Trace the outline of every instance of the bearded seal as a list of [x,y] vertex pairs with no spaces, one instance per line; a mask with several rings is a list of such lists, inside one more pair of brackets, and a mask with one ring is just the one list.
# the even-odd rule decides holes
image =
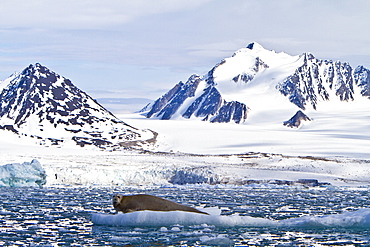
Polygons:
[[150,195],[143,194],[124,196],[120,194],[114,194],[113,197],[113,205],[114,209],[118,212],[120,211],[124,213],[128,213],[130,212],[147,210],[154,211],[184,211],[197,213],[204,214],[209,214],[204,212],[203,212],[191,207],[179,204],[162,198]]

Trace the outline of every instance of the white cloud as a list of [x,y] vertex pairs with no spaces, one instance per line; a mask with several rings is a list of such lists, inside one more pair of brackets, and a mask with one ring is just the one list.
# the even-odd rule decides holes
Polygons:
[[0,27],[5,28],[31,28],[35,27],[44,28],[79,29],[107,29],[116,27],[134,20],[139,17],[149,15],[180,11],[199,6],[210,0],[189,0],[185,1],[177,0],[158,0],[154,1],[150,0],[109,0],[105,1],[99,0],[65,0],[61,1],[43,0],[36,0],[32,1],[26,0],[0,0]]
[[[101,81],[109,76],[109,85],[117,88],[138,87],[155,88],[161,83],[161,88],[167,88],[164,84],[168,83],[168,88],[180,80],[185,80],[193,73],[205,73],[223,58],[230,56],[237,50],[254,41],[258,42],[266,48],[295,55],[308,51],[323,59],[339,59],[344,57],[355,66],[361,62],[370,68],[370,45],[370,36],[368,31],[370,1],[366,0],[313,0],[309,1],[303,0],[236,0],[230,1],[216,0],[81,0],[0,0],[0,80],[31,63],[39,62],[48,66],[65,76],[83,81],[91,88],[102,87]],[[104,69],[91,68],[87,65],[104,65]],[[143,71],[143,66],[153,69]]]

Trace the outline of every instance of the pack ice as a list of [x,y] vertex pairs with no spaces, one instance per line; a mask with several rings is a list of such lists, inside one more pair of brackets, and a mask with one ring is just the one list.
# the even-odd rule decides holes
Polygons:
[[41,187],[46,184],[46,172],[38,161],[34,159],[30,162],[8,164],[0,166],[0,187]]

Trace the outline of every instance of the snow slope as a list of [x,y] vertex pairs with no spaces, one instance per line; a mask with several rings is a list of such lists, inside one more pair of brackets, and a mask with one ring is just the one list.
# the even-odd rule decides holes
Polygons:
[[211,124],[194,120],[166,121],[145,118],[139,115],[119,115],[122,119],[139,127],[147,127],[159,133],[157,150],[192,153],[209,154],[223,154],[251,152],[261,152],[291,155],[305,155],[327,157],[334,157],[338,156],[365,159],[369,159],[370,143],[370,127],[368,119],[370,119],[370,101],[365,98],[356,102],[337,102],[334,109],[332,103],[322,103],[320,112],[313,110],[308,110],[308,115],[313,120],[305,123],[298,129],[293,129],[283,126],[284,121],[290,120],[283,113],[293,116],[295,111],[283,110],[276,106],[256,112],[251,111],[248,122],[244,125],[230,124]]
[[[252,89],[258,86],[257,91],[260,91],[260,94],[272,94],[276,91],[275,88],[276,84],[292,74],[293,74],[297,67],[301,66],[303,64],[303,60],[301,56],[292,56],[282,52],[278,53],[274,51],[265,49],[259,44],[254,42],[250,44],[247,48],[240,49],[234,53],[232,57],[227,58],[222,61],[220,65],[216,67],[213,73],[214,81],[224,99],[229,100],[236,100],[247,104],[251,108],[250,104],[256,99],[251,97],[256,93]],[[247,78],[243,78],[243,75],[247,75]],[[262,100],[267,100],[264,96]]]

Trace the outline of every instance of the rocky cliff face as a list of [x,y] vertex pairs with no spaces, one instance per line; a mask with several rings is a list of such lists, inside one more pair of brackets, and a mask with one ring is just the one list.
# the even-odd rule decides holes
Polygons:
[[353,75],[354,77],[355,84],[361,89],[361,95],[364,96],[368,97],[370,100],[370,70],[365,68],[362,66],[358,66],[354,71]]
[[245,104],[234,101],[228,102],[222,99],[221,95],[210,76],[206,82],[201,79],[199,75],[192,75],[185,84],[181,82],[160,98],[156,100],[150,110],[145,116],[149,118],[154,116],[164,120],[171,119],[176,113],[187,119],[194,117],[200,118],[207,121],[214,122],[228,122],[233,121],[237,123],[243,122],[247,116],[247,108]]
[[92,145],[105,149],[107,148],[112,149],[143,144],[154,137],[152,132],[148,131],[143,131],[128,125],[117,118],[84,92],[73,85],[71,81],[59,75],[38,63],[25,68],[20,74],[15,74],[3,82],[3,88],[0,94],[0,129],[9,130],[21,136],[34,138],[39,144],[46,145],[62,145],[67,142],[71,141],[80,146]]
[[253,111],[253,108],[249,109],[251,102],[249,90],[251,86],[255,89],[259,87],[269,88],[261,97],[261,102],[270,100],[272,94],[279,93],[281,97],[285,97],[299,110],[303,111],[309,109],[317,110],[321,102],[336,99],[347,102],[352,101],[359,97],[370,97],[370,70],[359,65],[355,70],[346,62],[317,59],[311,53],[304,53],[298,56],[294,56],[265,49],[257,43],[251,43],[245,48],[240,49],[230,57],[223,60],[217,64],[204,76],[192,75],[186,83],[181,82],[156,101],[145,113],[147,118],[154,117],[161,119],[190,118],[198,118],[205,121],[225,123],[229,122],[242,123],[246,121],[249,110]]
[[349,101],[354,100],[354,76],[352,67],[347,63],[339,61],[335,62],[328,60],[321,60],[317,59],[311,54],[306,53],[302,55],[303,59],[303,65],[297,68],[293,75],[290,76],[278,84],[276,88],[285,96],[287,96],[291,102],[303,110],[310,104],[315,110],[319,101],[326,101],[333,97],[337,97],[342,101]]

